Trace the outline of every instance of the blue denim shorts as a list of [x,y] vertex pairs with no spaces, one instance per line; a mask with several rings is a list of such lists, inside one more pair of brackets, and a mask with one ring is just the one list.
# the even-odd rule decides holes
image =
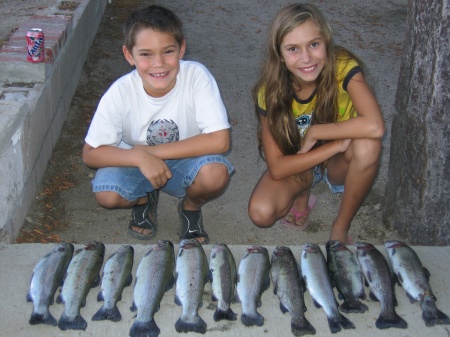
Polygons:
[[[153,192],[154,188],[137,167],[108,167],[98,169],[94,178],[91,182],[94,192],[112,191],[117,193],[127,200],[132,201],[144,196],[149,192]],[[192,184],[201,167],[207,164],[216,163],[221,163],[227,166],[229,175],[235,170],[227,159],[221,155],[206,155],[204,156],[175,160],[164,160],[172,174],[172,178],[168,180],[165,186],[161,190],[169,194],[180,198],[185,196],[186,192],[186,188]]]
[[325,172],[322,174],[320,167],[321,166],[316,166],[313,171],[314,175],[314,181],[313,186],[320,182],[320,181],[324,181],[328,186],[330,190],[334,193],[343,193],[344,191],[344,185],[332,185],[329,181],[327,175],[327,171],[325,168]]

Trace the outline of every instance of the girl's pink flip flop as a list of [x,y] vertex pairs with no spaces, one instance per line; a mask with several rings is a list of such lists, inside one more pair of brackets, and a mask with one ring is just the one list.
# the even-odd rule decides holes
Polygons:
[[308,208],[300,212],[296,210],[293,206],[284,218],[280,219],[280,223],[283,227],[297,230],[302,231],[308,227],[309,223],[309,215],[316,203],[316,198],[314,195],[310,195],[308,202]]

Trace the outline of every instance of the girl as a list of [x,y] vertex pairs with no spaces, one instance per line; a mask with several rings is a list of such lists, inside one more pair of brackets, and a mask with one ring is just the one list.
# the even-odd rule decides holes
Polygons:
[[315,197],[309,194],[313,184],[321,180],[326,181],[333,192],[343,192],[341,204],[337,215],[333,222],[329,239],[349,242],[348,232],[352,221],[376,176],[381,152],[381,138],[384,133],[384,125],[379,106],[363,75],[362,62],[351,52],[334,44],[328,23],[319,10],[311,4],[293,4],[282,8],[275,17],[270,32],[267,58],[253,91],[258,123],[259,152],[266,162],[268,167],[259,180],[250,198],[248,210],[252,222],[259,227],[270,227],[278,220],[288,228],[303,229],[307,226],[309,214],[315,203]]

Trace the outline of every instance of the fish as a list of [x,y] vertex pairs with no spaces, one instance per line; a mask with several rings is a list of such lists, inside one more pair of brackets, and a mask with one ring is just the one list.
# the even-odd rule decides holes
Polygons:
[[331,281],[338,291],[340,299],[343,299],[343,303],[339,305],[339,310],[345,313],[363,313],[368,310],[367,306],[359,301],[359,299],[366,299],[364,284],[364,276],[355,253],[350,250],[347,245],[337,240],[331,240],[326,243],[327,261],[327,265]]
[[101,283],[101,289],[97,297],[97,301],[104,301],[103,306],[96,312],[92,318],[93,321],[106,320],[110,320],[114,322],[120,321],[122,317],[120,312],[116,304],[122,297],[122,292],[125,287],[130,285],[132,281],[132,276],[131,271],[133,266],[134,250],[132,246],[128,245],[123,245],[108,258],[103,269],[103,273]]
[[237,272],[236,262],[232,253],[226,244],[214,244],[211,248],[209,268],[210,268],[211,276],[212,300],[218,302],[213,318],[216,322],[223,319],[233,321],[237,319],[237,315],[232,310],[230,306],[236,294]]
[[339,312],[338,308],[338,304],[335,297],[326,264],[325,258],[320,248],[317,244],[307,243],[303,248],[301,256],[301,271],[303,279],[316,307],[321,308],[325,311],[330,331],[334,333],[341,331],[343,329],[354,329],[355,327],[353,323]]
[[291,316],[291,330],[294,336],[302,336],[308,334],[314,335],[317,332],[305,316],[306,307],[304,299],[304,293],[306,290],[297,262],[290,248],[285,246],[276,246],[272,254],[270,271],[273,284],[273,293],[278,296],[280,303],[280,308],[283,313],[289,312]]
[[261,296],[265,290],[269,289],[270,283],[270,260],[268,251],[265,247],[259,246],[252,246],[247,248],[246,252],[240,260],[238,271],[237,294],[236,300],[241,303],[242,307],[241,322],[246,326],[251,326],[256,325],[261,327],[264,323],[264,317],[256,309],[262,306]]
[[52,250],[39,261],[34,268],[30,283],[30,288],[25,299],[29,302],[33,302],[33,310],[29,322],[30,325],[41,324],[46,324],[56,326],[57,322],[49,310],[49,306],[54,303],[54,297],[58,287],[62,285],[64,277],[74,251],[74,246],[70,243],[61,242],[54,246]]
[[375,247],[371,244],[366,242],[358,242],[355,244],[357,257],[366,280],[369,285],[371,290],[370,295],[371,299],[376,300],[380,302],[381,310],[380,314],[375,324],[378,329],[397,328],[407,329],[407,322],[396,313],[395,308],[397,303],[395,295],[394,282],[392,273],[389,265],[383,254]]
[[404,289],[411,302],[419,302],[422,310],[422,317],[427,327],[442,324],[450,324],[450,320],[448,316],[437,308],[435,303],[436,299],[429,283],[430,273],[422,264],[416,252],[404,242],[396,240],[389,240],[384,244],[388,254],[388,258],[399,283]]
[[87,321],[80,315],[80,308],[85,306],[87,294],[89,293],[90,289],[98,286],[101,279],[99,273],[104,260],[105,248],[104,244],[100,242],[92,241],[76,251],[67,269],[67,275],[60,294],[57,299],[57,303],[64,303],[65,309],[58,322],[58,327],[62,330],[72,329],[75,330],[85,330],[87,326]]
[[206,332],[207,326],[206,322],[199,316],[198,310],[203,305],[202,297],[205,284],[210,280],[210,273],[208,267],[208,259],[202,246],[196,239],[183,239],[180,243],[176,261],[176,271],[175,275],[176,289],[174,301],[177,305],[182,306],[182,314],[175,324],[175,328],[177,332],[195,332],[203,334]]
[[152,245],[139,264],[136,273],[136,278],[134,288],[133,303],[130,309],[134,312],[137,311],[137,315],[129,334],[132,337],[155,337],[159,335],[160,330],[154,319],[154,315],[159,309],[161,301],[166,291],[173,288],[174,282],[174,267],[175,263],[174,250],[174,244],[170,241],[164,240],[160,240]]

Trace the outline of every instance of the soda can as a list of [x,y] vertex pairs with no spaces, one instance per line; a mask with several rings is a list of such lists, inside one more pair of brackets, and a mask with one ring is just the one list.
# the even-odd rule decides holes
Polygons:
[[36,63],[45,62],[45,53],[44,34],[42,29],[37,28],[33,28],[28,30],[26,37],[27,43],[27,61],[29,62]]

